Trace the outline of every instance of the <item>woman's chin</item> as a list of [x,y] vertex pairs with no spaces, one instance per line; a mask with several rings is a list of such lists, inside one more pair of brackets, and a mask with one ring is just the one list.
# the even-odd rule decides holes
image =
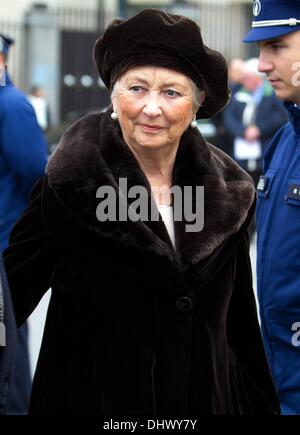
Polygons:
[[138,145],[144,148],[153,148],[153,149],[162,147],[162,146],[166,145],[167,140],[165,139],[167,138],[156,136],[155,137],[152,135],[138,135],[140,136],[136,138],[136,141]]

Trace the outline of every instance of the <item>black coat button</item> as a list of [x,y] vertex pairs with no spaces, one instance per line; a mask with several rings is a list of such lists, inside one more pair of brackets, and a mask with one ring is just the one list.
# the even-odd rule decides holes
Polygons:
[[191,310],[193,306],[193,302],[192,302],[191,298],[184,296],[180,297],[176,300],[176,307],[181,311],[189,311]]

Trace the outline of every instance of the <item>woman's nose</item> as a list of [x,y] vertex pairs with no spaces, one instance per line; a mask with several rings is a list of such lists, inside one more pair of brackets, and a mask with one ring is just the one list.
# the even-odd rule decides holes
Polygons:
[[149,93],[146,98],[145,104],[143,109],[143,113],[148,116],[150,117],[154,117],[159,116],[162,112],[161,106],[160,97],[157,93]]

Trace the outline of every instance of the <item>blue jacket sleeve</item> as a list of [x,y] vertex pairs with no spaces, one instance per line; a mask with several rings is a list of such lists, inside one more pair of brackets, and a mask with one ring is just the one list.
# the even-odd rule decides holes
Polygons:
[[21,188],[28,197],[34,183],[44,174],[47,158],[47,149],[45,140],[42,132],[37,123],[33,109],[21,93],[9,99],[6,109],[2,111],[2,117],[1,122],[2,126],[1,133],[1,140],[3,156],[13,173],[20,181]]

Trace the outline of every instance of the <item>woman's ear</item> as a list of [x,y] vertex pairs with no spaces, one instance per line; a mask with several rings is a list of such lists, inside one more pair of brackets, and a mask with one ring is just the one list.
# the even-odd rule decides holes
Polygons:
[[113,87],[113,89],[111,93],[111,101],[113,108],[113,109],[116,113],[117,109],[117,94],[119,87],[119,82],[116,82]]
[[112,96],[111,101],[113,109],[113,111],[116,111],[116,97],[114,96]]

